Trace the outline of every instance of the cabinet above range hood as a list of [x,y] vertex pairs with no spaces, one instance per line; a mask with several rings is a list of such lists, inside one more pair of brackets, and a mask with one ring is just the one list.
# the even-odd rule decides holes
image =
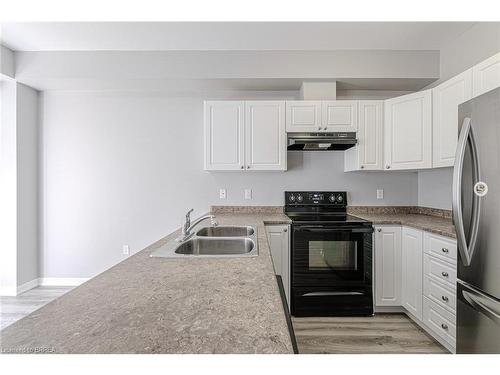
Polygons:
[[321,133],[288,133],[288,140],[287,151],[342,151],[350,148],[356,145],[357,141],[356,136],[356,132],[332,132],[328,133],[325,132]]

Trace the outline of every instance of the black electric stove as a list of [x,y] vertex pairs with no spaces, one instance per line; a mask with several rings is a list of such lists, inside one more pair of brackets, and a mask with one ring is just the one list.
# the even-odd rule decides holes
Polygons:
[[372,257],[372,222],[347,214],[347,192],[299,192],[285,192],[285,213],[292,221],[291,246],[291,306],[292,316],[348,316],[373,314]]

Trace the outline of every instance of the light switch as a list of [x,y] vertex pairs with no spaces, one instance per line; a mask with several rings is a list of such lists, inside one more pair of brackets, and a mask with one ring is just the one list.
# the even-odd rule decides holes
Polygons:
[[222,199],[226,199],[226,190],[225,188],[221,188],[219,191],[219,198]]
[[252,198],[252,189],[245,189],[244,194],[246,200],[251,200]]
[[384,199],[384,190],[382,189],[377,189],[376,194],[377,192],[377,199],[380,200]]
[[127,245],[123,245],[122,250],[123,255],[129,255],[130,249],[129,251],[129,246]]

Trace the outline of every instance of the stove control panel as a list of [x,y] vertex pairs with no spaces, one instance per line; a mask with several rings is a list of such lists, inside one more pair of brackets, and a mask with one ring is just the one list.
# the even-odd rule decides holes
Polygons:
[[299,192],[285,192],[285,205],[310,205],[333,206],[340,206],[344,207],[347,206],[347,192],[305,192],[301,191]]

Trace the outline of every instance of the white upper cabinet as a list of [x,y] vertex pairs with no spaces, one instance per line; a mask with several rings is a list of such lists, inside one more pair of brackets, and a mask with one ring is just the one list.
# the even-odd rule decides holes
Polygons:
[[322,130],[329,132],[356,132],[358,125],[358,101],[350,100],[342,100],[338,101],[322,101]]
[[436,87],[432,90],[433,104],[433,160],[432,167],[444,167],[453,166],[454,164],[458,135],[458,105],[472,98],[472,68],[460,74]]
[[245,132],[246,168],[253,170],[286,170],[286,147],[285,114],[285,101],[245,101]]
[[480,95],[495,88],[500,87],[500,53],[498,53],[493,56],[480,63],[473,67],[473,95],[476,96]]
[[401,287],[402,283],[401,274],[402,258],[401,226],[379,226],[375,228],[375,302],[376,306],[401,306]]
[[403,227],[402,232],[402,302],[403,307],[419,320],[422,320],[423,277],[423,232],[412,228]]
[[358,102],[358,127],[357,136],[358,142],[356,146],[346,150],[344,159],[345,163],[345,171],[362,170],[379,170],[383,169],[383,160],[384,156],[383,143],[383,114],[384,102],[375,100],[362,100]]
[[244,101],[211,101],[205,102],[204,113],[205,159],[205,170],[217,170],[221,171],[238,170],[245,168],[244,159]]
[[285,101],[206,101],[205,106],[205,117],[204,121],[205,139],[205,170],[220,171],[243,170],[286,170]]
[[299,100],[295,101],[286,101],[286,132],[314,132],[323,131],[323,128],[321,120],[321,101],[306,101]]
[[408,169],[418,169],[431,168],[432,164],[432,96],[431,89],[387,100],[385,102],[384,114],[385,118],[384,124],[385,158],[385,169],[399,170]]

